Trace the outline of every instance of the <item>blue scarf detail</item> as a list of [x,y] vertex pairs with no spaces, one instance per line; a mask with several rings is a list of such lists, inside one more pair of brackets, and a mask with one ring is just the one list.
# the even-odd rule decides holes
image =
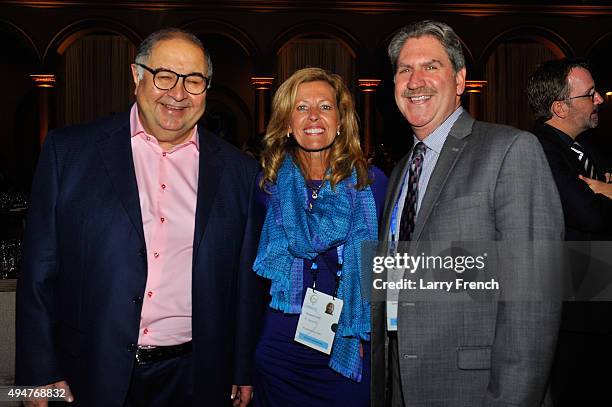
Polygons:
[[344,303],[330,358],[329,367],[354,381],[360,382],[362,377],[362,360],[359,354],[359,340],[370,341],[370,303],[363,298],[361,291],[360,270],[362,241],[377,240],[377,224],[376,209],[373,194],[369,186],[356,191],[357,179],[355,169],[350,177],[338,183],[333,191],[328,181],[324,181],[312,210],[308,209],[308,193],[303,176],[291,157],[286,156],[279,170],[276,183],[267,186],[270,196],[268,209],[260,240],[257,256],[253,268],[256,273],[271,280],[271,308],[294,314],[300,313],[302,304],[304,259],[313,260],[320,254],[344,244],[344,260],[342,277],[337,294]]

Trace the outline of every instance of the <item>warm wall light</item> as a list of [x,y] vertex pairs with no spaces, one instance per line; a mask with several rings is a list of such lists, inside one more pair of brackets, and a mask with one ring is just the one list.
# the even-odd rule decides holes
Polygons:
[[55,75],[51,74],[31,74],[30,77],[33,81],[34,82],[36,87],[43,88],[51,88],[55,87],[56,79]]
[[381,80],[377,79],[369,78],[367,79],[358,79],[358,85],[361,91],[364,92],[375,92],[377,87],[378,87],[381,82]]
[[274,78],[272,77],[251,77],[251,85],[255,87],[255,89],[263,90],[267,90],[270,89],[273,83]]
[[607,91],[606,93],[605,91],[605,96],[606,102],[612,102],[612,91]]
[[466,80],[465,83],[465,88],[467,93],[480,93],[487,83],[487,81],[483,80]]

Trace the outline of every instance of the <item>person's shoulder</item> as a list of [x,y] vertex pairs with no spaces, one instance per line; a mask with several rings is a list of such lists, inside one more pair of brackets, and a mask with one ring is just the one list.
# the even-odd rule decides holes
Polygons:
[[388,183],[388,178],[386,174],[379,168],[371,164],[368,168],[368,173],[369,177],[373,184],[384,184]]
[[250,172],[255,173],[259,171],[259,165],[253,157],[249,156],[227,141],[218,136],[214,133],[206,129],[199,127],[198,129],[200,145],[204,145],[209,146],[211,150],[215,150],[223,156],[224,164],[243,168]]
[[46,136],[46,144],[52,143],[58,151],[66,150],[71,151],[74,149],[79,150],[90,147],[95,145],[94,141],[102,134],[109,133],[125,128],[129,132],[129,115],[126,113],[121,113],[86,123],[70,125],[65,127],[50,130]]
[[489,143],[503,145],[511,145],[517,143],[532,145],[539,145],[539,143],[536,136],[530,132],[523,130],[517,128],[509,125],[493,123],[481,121],[475,121],[473,129],[473,133],[478,135]]

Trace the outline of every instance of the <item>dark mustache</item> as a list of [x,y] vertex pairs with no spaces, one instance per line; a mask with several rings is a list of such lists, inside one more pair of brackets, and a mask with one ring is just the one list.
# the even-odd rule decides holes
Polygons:
[[437,93],[436,89],[428,87],[420,87],[422,88],[412,89],[404,89],[404,90],[401,95],[403,97],[412,97],[422,95],[432,95],[437,94]]

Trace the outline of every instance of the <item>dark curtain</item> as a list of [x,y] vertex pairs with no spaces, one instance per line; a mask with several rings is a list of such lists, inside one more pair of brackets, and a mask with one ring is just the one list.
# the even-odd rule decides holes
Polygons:
[[521,41],[500,44],[489,58],[485,68],[485,79],[487,83],[483,93],[483,117],[485,121],[511,125],[524,130],[531,130],[534,122],[533,114],[529,107],[526,94],[526,86],[528,77],[542,62],[556,58],[553,52],[543,44],[534,42],[530,43]]
[[131,103],[135,100],[133,80],[131,75],[130,64],[134,62],[135,48],[133,44],[123,37],[116,35],[89,35],[81,38],[69,46],[65,52],[61,82],[61,99],[63,99],[63,113],[64,125],[78,124],[127,110]]
[[277,77],[276,86],[281,84],[297,70],[307,67],[318,67],[326,69],[341,76],[350,90],[354,93],[355,71],[355,63],[354,58],[351,54],[342,44],[335,40],[331,39],[296,39],[287,44],[278,54],[277,65]]

